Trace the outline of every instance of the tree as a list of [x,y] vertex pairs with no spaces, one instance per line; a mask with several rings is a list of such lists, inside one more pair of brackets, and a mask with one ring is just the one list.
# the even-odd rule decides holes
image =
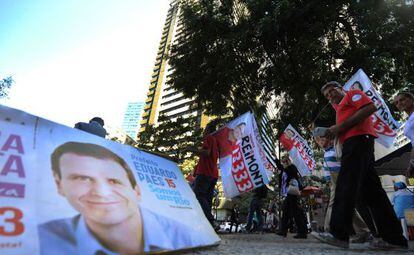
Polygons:
[[13,80],[12,76],[8,76],[10,77],[2,78],[4,79],[0,80],[0,98],[6,97],[8,94],[10,87],[14,84],[14,80]]
[[[408,5],[402,0],[332,1],[308,0],[227,0],[193,1],[183,1],[182,8],[183,32],[171,52],[170,63],[173,68],[171,84],[189,97],[194,97],[211,115],[221,115],[230,112],[232,108],[238,109],[254,104],[259,96],[264,103],[272,95],[279,96],[279,118],[275,120],[275,126],[282,131],[288,123],[304,128],[310,123],[327,102],[320,93],[320,88],[326,81],[335,80],[343,83],[360,68],[364,69],[386,98],[405,86],[410,87],[414,86],[414,5]],[[332,112],[321,115],[329,118]]]
[[188,147],[194,147],[201,144],[201,129],[198,127],[196,118],[185,118],[180,117],[175,120],[171,120],[165,116],[160,116],[159,120],[160,122],[158,126],[148,125],[144,131],[140,133],[137,146],[140,148],[155,152],[164,154],[169,156],[176,160],[180,165],[186,159],[192,158],[194,154],[188,151]]

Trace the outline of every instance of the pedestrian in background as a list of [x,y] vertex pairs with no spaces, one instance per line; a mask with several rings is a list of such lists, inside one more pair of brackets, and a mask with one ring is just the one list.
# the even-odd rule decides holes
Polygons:
[[107,132],[105,128],[104,127],[104,121],[102,118],[98,117],[94,117],[88,122],[90,123],[80,122],[76,123],[74,127],[74,128],[93,134],[103,138],[107,135]]
[[281,189],[285,192],[281,194],[284,198],[282,206],[282,217],[279,230],[276,234],[285,237],[287,236],[288,228],[290,222],[295,221],[297,228],[297,233],[293,238],[300,239],[307,239],[307,231],[305,214],[303,210],[299,205],[300,193],[302,186],[299,179],[300,177],[299,173],[295,165],[291,161],[288,156],[283,158],[282,162],[284,166],[280,166],[282,173],[282,180],[280,184]]
[[263,206],[263,199],[267,197],[268,191],[268,189],[266,185],[262,185],[252,191],[253,194],[251,199],[249,208],[248,219],[246,227],[247,232],[252,232],[252,227],[254,215],[256,215],[257,219],[257,227],[254,229],[257,231],[262,231],[263,223],[263,219],[262,215],[261,210]]

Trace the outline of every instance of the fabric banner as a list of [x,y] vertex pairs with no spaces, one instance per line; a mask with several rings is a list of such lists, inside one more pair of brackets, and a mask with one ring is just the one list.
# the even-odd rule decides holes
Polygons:
[[221,241],[207,220],[193,192],[175,163],[166,159],[139,150],[135,148],[98,137],[79,130],[70,128],[11,108],[0,106],[0,245],[0,255],[37,255],[76,254],[81,255],[104,254],[132,254],[153,253],[214,245]]
[[283,133],[280,138],[280,143],[281,141],[283,147],[287,150],[293,162],[302,176],[306,176],[310,175],[313,170],[314,170],[316,165],[315,161],[313,157],[313,152],[311,148],[303,137],[289,124]]
[[383,99],[376,89],[372,85],[372,83],[368,77],[361,68],[348,80],[348,81],[344,86],[345,91],[353,90],[357,89],[363,91],[373,102],[377,108],[377,111],[372,116],[373,124],[378,136],[377,142],[383,145],[388,148],[393,147],[394,140],[397,135],[397,132],[401,125],[401,124],[394,119],[388,107]]
[[269,177],[267,171],[272,171],[273,167],[268,161],[262,145],[259,131],[254,117],[252,113],[248,112],[235,119],[213,134],[216,138],[218,142],[220,155],[219,156],[219,164],[221,172],[224,194],[226,198],[231,198],[252,190],[256,188],[269,183]]

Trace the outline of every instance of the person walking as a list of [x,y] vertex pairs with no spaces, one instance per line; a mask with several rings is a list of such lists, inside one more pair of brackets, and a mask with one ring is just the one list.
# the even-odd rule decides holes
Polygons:
[[212,203],[214,195],[214,192],[218,177],[218,171],[217,162],[219,153],[218,148],[218,144],[216,139],[211,133],[215,132],[212,123],[209,123],[204,130],[203,135],[203,140],[202,147],[193,151],[197,152],[199,155],[199,160],[194,172],[195,178],[194,183],[193,190],[201,206],[206,217],[215,230],[218,230],[219,226],[215,223],[214,218],[212,214]]
[[320,233],[314,235],[317,239],[328,244],[344,248],[349,248],[349,238],[353,230],[352,225],[352,219],[356,205],[369,207],[380,236],[384,240],[380,242],[371,242],[370,249],[405,249],[409,246],[403,235],[402,228],[378,176],[374,168],[374,140],[377,136],[373,126],[371,116],[377,109],[368,96],[359,90],[344,91],[338,82],[334,81],[325,84],[321,89],[322,94],[332,105],[336,111],[336,124],[327,129],[326,135],[329,139],[337,136],[342,146],[341,169],[338,175],[337,184],[331,218],[329,233]]
[[230,226],[229,233],[232,233],[233,224],[235,227],[235,233],[239,232],[238,231],[239,221],[239,211],[238,206],[239,205],[235,204],[231,211],[230,220]]
[[261,231],[263,226],[263,220],[261,210],[263,206],[263,199],[267,197],[268,191],[268,189],[266,185],[262,185],[252,191],[253,194],[251,200],[249,208],[248,219],[246,227],[247,232],[252,232],[251,227],[252,229],[253,219],[255,214],[257,218],[257,227],[253,229],[257,231]]
[[299,204],[300,190],[302,189],[299,180],[300,175],[295,165],[291,161],[289,157],[285,157],[282,163],[287,167],[280,166],[282,173],[282,178],[280,179],[285,179],[286,181],[281,181],[280,187],[284,191],[282,195],[285,197],[282,206],[282,217],[279,230],[276,234],[281,236],[286,237],[287,235],[289,224],[294,218],[297,228],[297,235],[294,236],[294,238],[299,239],[306,239],[307,235],[306,218],[303,210]]

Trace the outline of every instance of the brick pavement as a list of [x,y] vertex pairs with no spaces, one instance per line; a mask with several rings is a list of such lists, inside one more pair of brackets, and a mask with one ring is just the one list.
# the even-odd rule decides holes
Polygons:
[[222,240],[219,246],[191,252],[181,253],[187,255],[191,254],[208,255],[222,254],[253,255],[272,254],[279,255],[322,255],[333,254],[337,255],[346,254],[414,254],[414,242],[410,241],[410,248],[407,252],[387,251],[375,251],[369,250],[362,244],[357,245],[352,244],[350,250],[345,250],[321,243],[309,234],[308,239],[302,239],[298,240],[293,238],[293,234],[291,234],[286,238],[281,237],[270,233],[265,234],[234,234],[220,235]]

